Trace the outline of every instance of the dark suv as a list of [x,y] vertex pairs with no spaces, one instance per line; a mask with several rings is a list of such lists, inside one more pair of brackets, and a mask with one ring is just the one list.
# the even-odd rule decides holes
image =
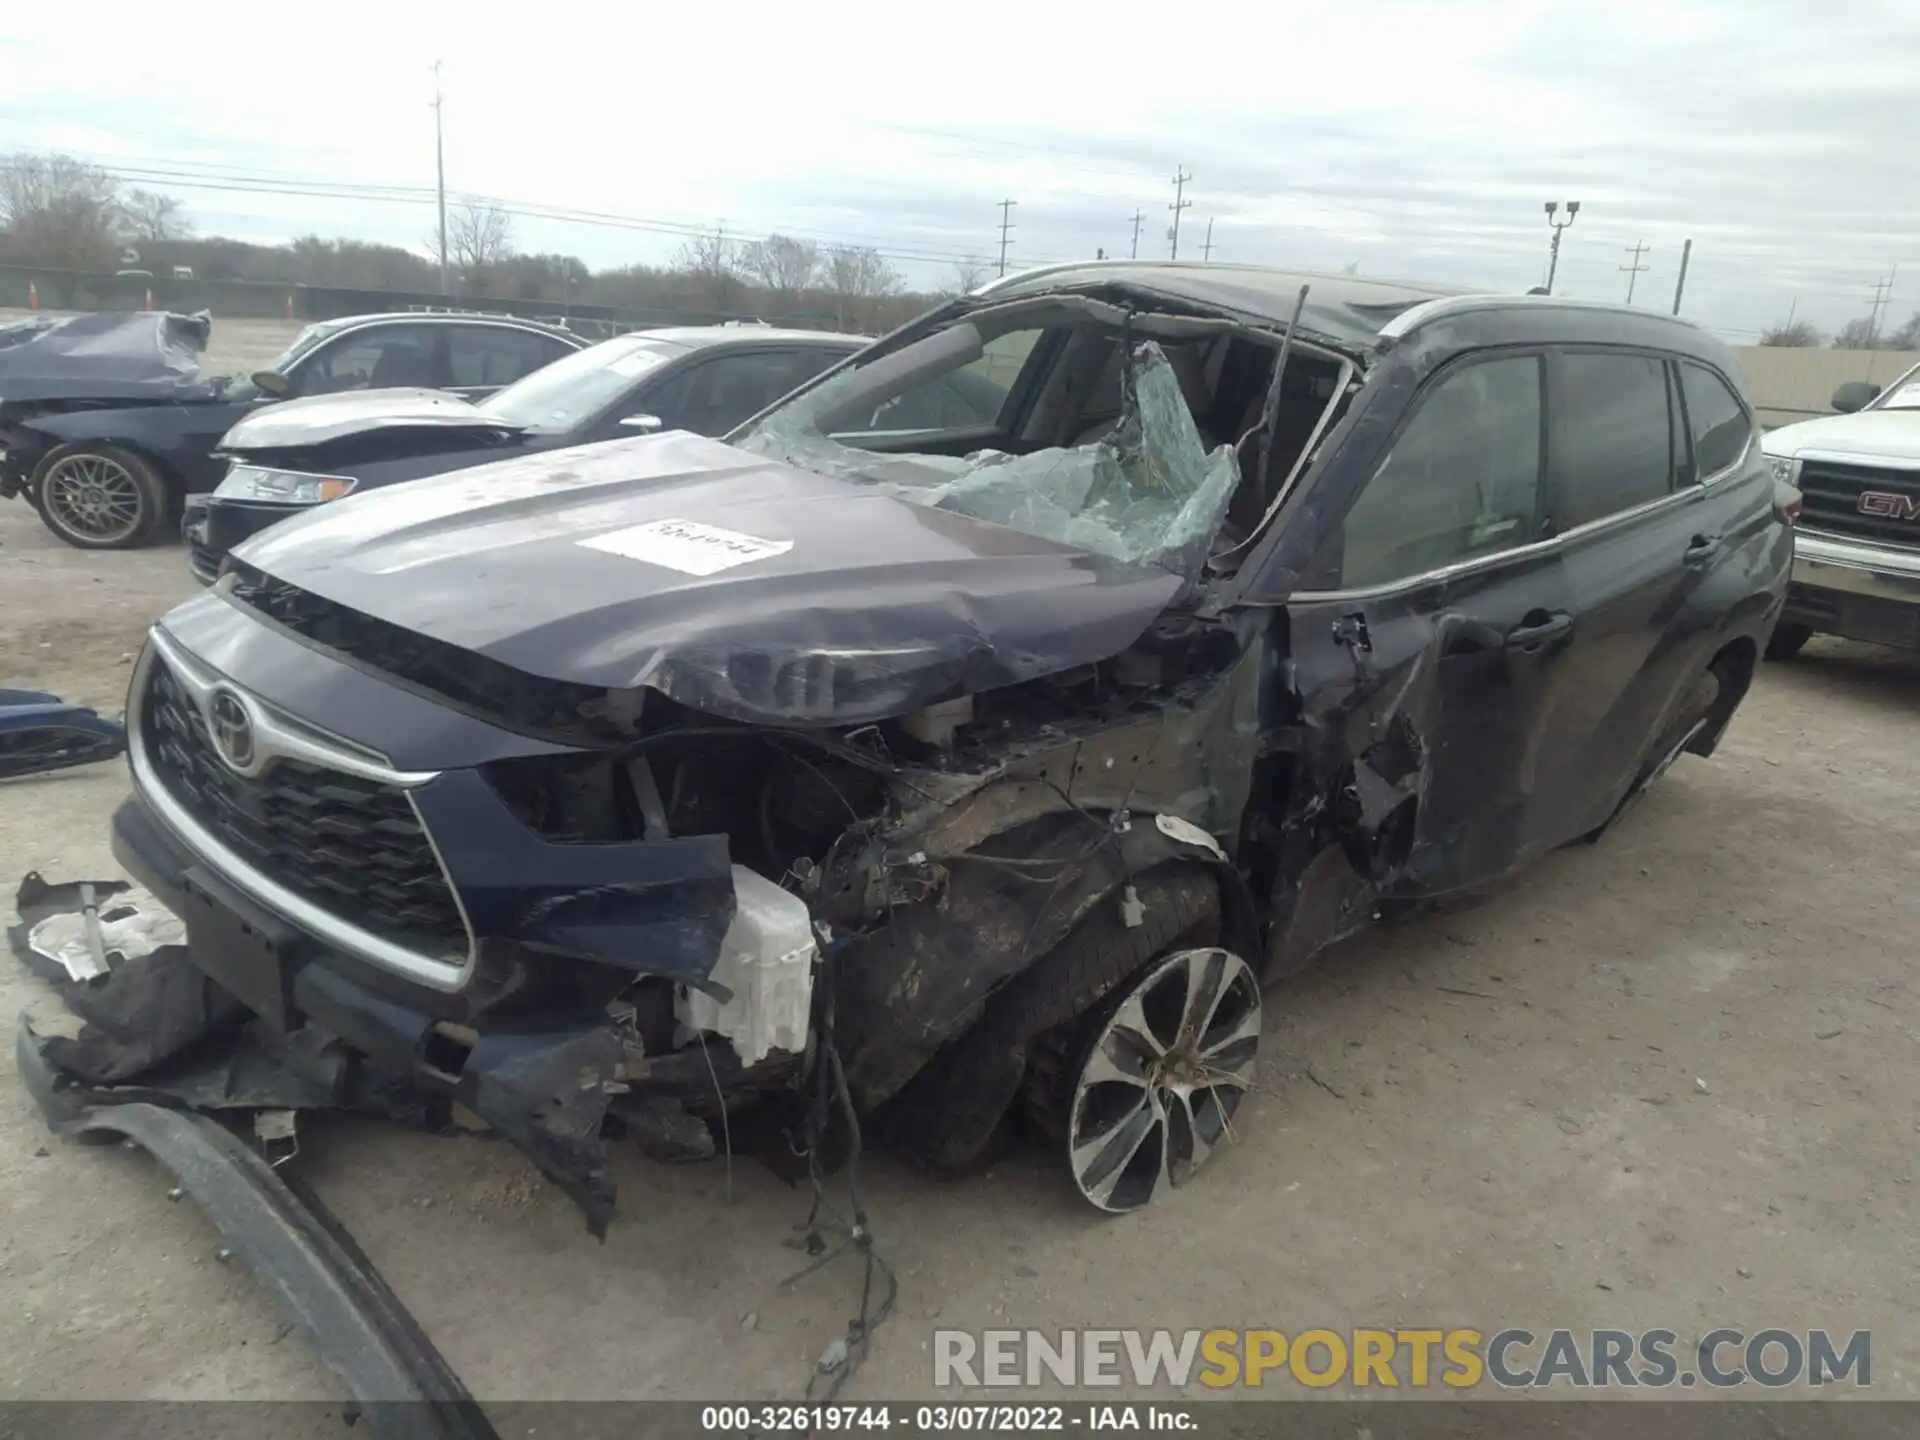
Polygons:
[[1224,1135],[1254,1072],[1265,985],[1379,914],[1480,887],[1556,847],[1601,833],[1680,754],[1715,750],[1781,611],[1791,554],[1791,494],[1775,487],[1726,347],[1695,327],[1644,311],[1216,265],[1106,263],[1015,276],[923,316],[720,441],[673,433],[524,456],[317,509],[251,541],[213,588],[163,618],[138,661],[128,711],[135,795],[114,817],[116,853],[186,918],[194,963],[302,1054],[346,1053],[384,1088],[460,1099],[517,1142],[601,1224],[612,1207],[602,1126],[714,1121],[755,1098],[812,1096],[947,1170],[977,1164],[1006,1125],[1030,1122],[1095,1207],[1126,1211],[1191,1178]]

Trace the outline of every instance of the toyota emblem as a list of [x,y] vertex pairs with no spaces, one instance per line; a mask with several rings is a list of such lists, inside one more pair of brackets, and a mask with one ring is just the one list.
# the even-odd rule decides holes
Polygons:
[[221,689],[214,692],[209,705],[209,724],[215,747],[228,765],[237,771],[243,771],[253,763],[255,747],[252,719],[246,707],[236,694],[229,690]]

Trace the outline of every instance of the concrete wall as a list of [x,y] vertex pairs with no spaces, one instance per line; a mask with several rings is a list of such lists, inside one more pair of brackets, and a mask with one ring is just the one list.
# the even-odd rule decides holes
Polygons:
[[1839,385],[1848,381],[1868,381],[1884,386],[1920,361],[1920,353],[1897,351],[1864,351],[1758,346],[1735,348],[1748,391],[1764,427],[1769,428],[1831,413],[1830,396]]

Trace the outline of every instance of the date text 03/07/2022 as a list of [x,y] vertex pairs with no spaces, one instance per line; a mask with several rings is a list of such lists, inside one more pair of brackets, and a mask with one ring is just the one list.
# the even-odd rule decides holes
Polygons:
[[837,1432],[889,1432],[897,1428],[904,1434],[972,1433],[993,1434],[1129,1431],[1194,1434],[1200,1428],[1192,1408],[1144,1403],[1058,1405],[856,1403],[812,1405],[712,1405],[701,1408],[702,1433],[755,1435],[789,1433],[809,1436]]

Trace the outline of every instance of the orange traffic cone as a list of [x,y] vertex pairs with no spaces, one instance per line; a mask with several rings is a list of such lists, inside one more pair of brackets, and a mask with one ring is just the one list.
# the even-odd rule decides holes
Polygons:
[[148,311],[152,310],[153,300],[151,289],[146,290],[142,309]]
[[290,292],[286,299],[286,312],[285,317],[288,321],[292,321],[295,317],[294,310],[294,301]]
[[38,312],[39,302],[36,284],[30,279],[28,293],[28,303],[30,311]]

